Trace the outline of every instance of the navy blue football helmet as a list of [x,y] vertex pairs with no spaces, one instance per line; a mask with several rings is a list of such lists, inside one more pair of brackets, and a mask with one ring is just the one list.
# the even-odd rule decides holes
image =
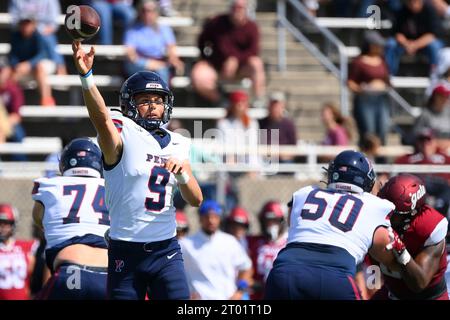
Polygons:
[[328,174],[328,186],[336,189],[360,192],[364,191],[369,192],[371,191],[375,182],[376,176],[370,161],[363,153],[351,150],[347,150],[338,154],[333,161],[330,162],[327,172]]
[[102,163],[102,152],[98,146],[88,138],[76,138],[66,145],[61,154],[59,164],[59,168],[62,175],[67,176],[80,176],[101,177],[103,168]]
[[[158,74],[152,71],[140,71],[135,73],[126,80],[122,86],[120,92],[119,103],[123,114],[127,117],[131,119],[146,130],[153,130],[160,127],[160,125],[167,123],[170,119],[174,101],[174,96],[166,83],[161,78]],[[145,119],[140,116],[134,100],[134,96],[139,93],[144,93],[142,92],[157,94],[163,98],[164,102],[164,111],[162,119]]]

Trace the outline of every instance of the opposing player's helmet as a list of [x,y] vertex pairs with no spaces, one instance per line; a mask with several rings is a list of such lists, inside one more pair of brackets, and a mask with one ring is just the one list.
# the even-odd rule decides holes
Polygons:
[[18,219],[18,212],[16,208],[9,204],[3,203],[1,204],[0,205],[0,221],[8,223],[12,225],[12,227],[11,231],[6,232],[6,230],[2,229],[0,233],[0,241],[2,241],[6,240],[12,236],[14,232],[16,220]]
[[258,216],[262,233],[266,237],[273,241],[274,241],[284,232],[286,225],[286,221],[285,216],[286,210],[280,202],[276,201],[268,201],[262,208]]
[[360,192],[364,191],[369,192],[371,191],[375,182],[376,176],[370,161],[363,153],[351,150],[347,150],[338,154],[333,161],[331,161],[327,170],[328,178],[328,186],[335,189],[347,191]]
[[100,148],[88,138],[78,138],[71,141],[62,151],[59,166],[60,171],[63,176],[85,176],[96,177],[98,178],[102,176],[102,154]]
[[285,209],[284,211],[283,207],[280,202],[276,201],[268,201],[262,208],[259,214],[259,218],[260,220],[273,219],[284,219],[285,213]]
[[15,223],[18,217],[18,212],[16,208],[9,204],[3,203],[1,204],[0,205],[0,221],[5,221],[13,223]]
[[[158,74],[152,71],[139,71],[130,76],[123,84],[120,91],[119,102],[122,112],[125,116],[131,119],[146,130],[152,130],[160,127],[160,125],[167,123],[170,119],[174,101],[174,96],[166,83],[161,78]],[[161,119],[146,119],[140,116],[134,99],[135,95],[140,93],[151,93],[160,95],[164,101],[164,112]]]
[[395,213],[406,215],[408,214],[413,215],[425,204],[426,190],[424,182],[418,177],[414,175],[404,173],[390,178],[381,189],[378,194],[379,197],[391,201],[395,206]]
[[231,211],[227,218],[228,222],[232,222],[237,223],[244,225],[248,228],[249,226],[249,215],[247,211],[243,208],[238,206],[235,206]]

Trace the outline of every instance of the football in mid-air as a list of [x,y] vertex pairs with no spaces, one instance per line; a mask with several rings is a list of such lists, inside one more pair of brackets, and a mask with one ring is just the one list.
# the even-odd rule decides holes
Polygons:
[[100,28],[101,23],[100,18],[97,12],[91,7],[87,5],[82,5],[78,6],[72,5],[67,8],[67,12],[65,18],[65,27],[70,36],[75,40],[80,41],[88,40],[97,34]]

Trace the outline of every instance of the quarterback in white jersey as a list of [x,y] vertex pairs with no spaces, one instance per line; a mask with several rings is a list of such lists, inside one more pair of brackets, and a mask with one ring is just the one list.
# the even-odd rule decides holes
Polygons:
[[128,78],[122,85],[119,98],[121,110],[121,114],[110,113],[93,80],[92,69],[95,51],[92,46],[89,53],[85,53],[79,41],[74,41],[72,46],[75,64],[80,74],[83,90],[83,94],[90,118],[97,131],[99,144],[103,154],[106,200],[111,219],[109,234],[108,294],[111,299],[144,299],[146,292],[150,299],[189,299],[189,292],[182,259],[181,249],[176,238],[175,209],[173,205],[173,195],[175,186],[179,188],[184,199],[192,206],[199,206],[203,199],[201,189],[192,174],[189,162],[189,143],[185,138],[160,127],[169,121],[172,111],[174,97],[170,89],[157,73],[150,71],[137,72]]
[[375,181],[375,174],[369,161],[361,152],[345,151],[337,155],[328,168],[328,187],[324,189],[307,186],[295,192],[291,203],[287,247],[280,252],[268,277],[265,295],[266,299],[361,299],[353,278],[358,264],[368,252],[378,261],[382,261],[392,268],[398,268],[393,253],[385,248],[390,242],[388,227],[390,227],[389,215],[395,207],[391,202],[379,198],[369,193],[372,189]]
[[159,132],[149,132],[130,119],[124,116],[119,112],[112,112],[112,120],[120,133],[123,144],[123,149],[120,161],[114,166],[105,166],[105,179],[107,184],[106,199],[111,218],[110,238],[117,240],[140,242],[150,242],[166,240],[176,236],[175,208],[172,202],[177,186],[177,181],[174,174],[166,170],[163,166],[170,158],[175,158],[181,161],[189,160],[190,141],[179,134],[161,128]]
[[[52,276],[39,296],[40,299],[106,299],[107,263],[107,250],[104,234],[109,227],[109,217],[105,202],[105,192],[104,181],[101,177],[102,167],[101,151],[98,146],[87,138],[79,138],[71,141],[64,149],[61,154],[60,169],[62,176],[35,179],[32,197],[35,202],[33,210],[33,216],[35,223],[43,229],[46,242],[46,260]],[[70,280],[75,271],[79,274],[79,282],[72,285]]]

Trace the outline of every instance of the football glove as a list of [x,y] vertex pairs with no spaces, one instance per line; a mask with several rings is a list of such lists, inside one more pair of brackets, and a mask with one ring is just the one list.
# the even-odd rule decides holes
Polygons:
[[390,241],[391,241],[386,247],[387,250],[392,250],[396,259],[400,264],[404,265],[408,264],[411,259],[411,257],[399,235],[391,227],[388,229],[389,233]]

